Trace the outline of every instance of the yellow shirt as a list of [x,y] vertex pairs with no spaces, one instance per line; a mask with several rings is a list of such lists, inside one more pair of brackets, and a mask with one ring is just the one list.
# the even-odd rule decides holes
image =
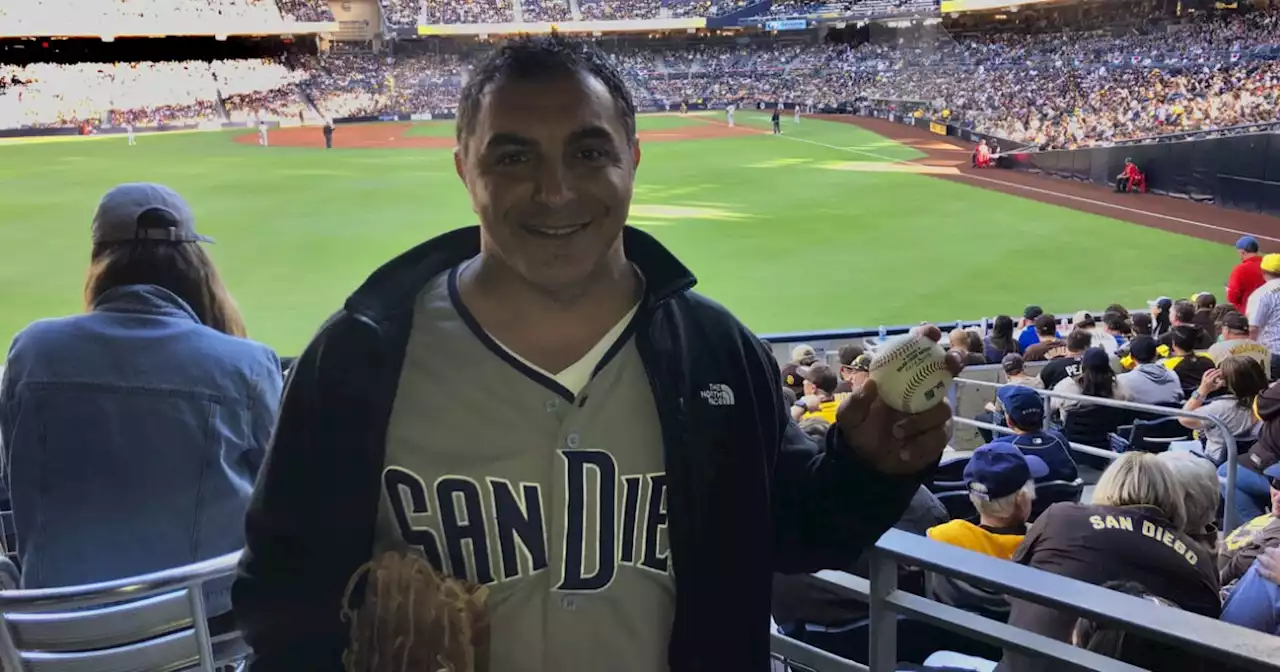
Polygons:
[[996,534],[962,519],[957,519],[927,529],[927,536],[932,539],[987,555],[1007,560],[1011,558],[1024,539],[1025,534]]
[[822,418],[832,425],[836,424],[836,416],[840,401],[835,400],[821,402],[818,411],[807,412],[802,416],[801,420],[813,417]]

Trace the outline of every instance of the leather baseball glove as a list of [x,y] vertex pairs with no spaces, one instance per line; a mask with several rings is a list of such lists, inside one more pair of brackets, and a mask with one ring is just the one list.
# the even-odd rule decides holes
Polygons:
[[[420,555],[387,551],[361,567],[349,581],[343,601],[343,619],[350,626],[350,644],[342,659],[346,672],[485,672],[488,668],[488,622],[486,606],[487,588],[455,578],[442,576]],[[353,597],[362,588],[364,597],[359,605],[353,606]]]

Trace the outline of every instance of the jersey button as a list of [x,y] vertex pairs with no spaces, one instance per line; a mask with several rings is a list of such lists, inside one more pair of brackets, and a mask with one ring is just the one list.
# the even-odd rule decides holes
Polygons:
[[562,608],[568,611],[572,611],[576,610],[576,599],[571,595],[567,595],[562,597],[560,601]]
[[580,436],[576,433],[572,433],[567,436],[566,443],[570,449],[577,449],[580,444]]

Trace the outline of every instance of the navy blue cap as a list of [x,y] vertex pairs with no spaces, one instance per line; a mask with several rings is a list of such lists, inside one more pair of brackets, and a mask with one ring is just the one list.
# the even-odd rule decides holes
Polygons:
[[1236,243],[1235,248],[1247,252],[1256,253],[1260,249],[1258,241],[1252,236],[1247,235],[1240,238]]
[[1002,498],[1014,494],[1029,481],[1046,476],[1049,472],[1046,463],[1036,456],[1024,455],[1014,444],[1006,442],[993,442],[979,447],[971,456],[963,475],[970,493],[989,500]]
[[1277,462],[1263,471],[1263,475],[1269,478],[1276,479],[1280,479],[1280,462]]
[[1084,352],[1081,358],[1081,368],[1094,370],[1107,369],[1111,367],[1110,357],[1104,349],[1096,347],[1091,347]]
[[1044,419],[1044,406],[1041,397],[1031,388],[1025,386],[1011,385],[1006,385],[998,389],[997,397],[1004,409],[1006,414],[1017,426],[1025,428],[1033,428],[1042,426]]

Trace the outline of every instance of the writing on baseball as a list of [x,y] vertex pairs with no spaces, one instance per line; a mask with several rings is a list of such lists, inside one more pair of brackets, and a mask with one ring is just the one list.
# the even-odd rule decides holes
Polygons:
[[870,378],[876,382],[879,395],[884,402],[892,408],[908,413],[920,413],[943,401],[953,376],[946,366],[946,352],[939,344],[924,336],[916,334],[910,334],[889,339],[882,344],[873,357],[870,367]]

